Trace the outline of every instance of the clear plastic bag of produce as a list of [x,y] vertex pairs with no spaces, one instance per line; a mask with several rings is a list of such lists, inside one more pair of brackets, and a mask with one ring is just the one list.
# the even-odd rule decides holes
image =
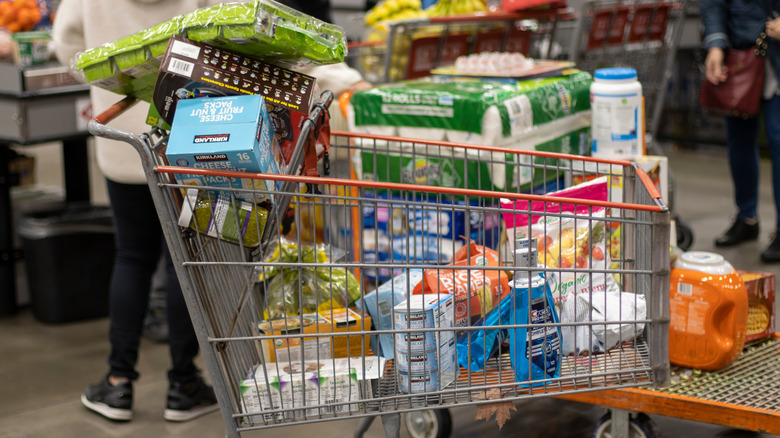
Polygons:
[[360,284],[352,272],[335,264],[346,253],[326,245],[299,245],[283,239],[264,260],[264,264],[256,268],[257,278],[264,293],[265,313],[264,317],[273,319],[287,316],[333,309],[347,308],[361,297]]
[[80,52],[72,61],[71,69],[82,74],[85,81],[96,86],[149,101],[152,95],[161,59],[167,49],[168,41],[172,35],[178,35],[246,56],[286,66],[316,65],[343,62],[347,51],[346,40],[343,30],[340,26],[327,23],[270,0],[257,0],[244,3],[226,3],[193,11],[170,19],[136,33],[98,47]]

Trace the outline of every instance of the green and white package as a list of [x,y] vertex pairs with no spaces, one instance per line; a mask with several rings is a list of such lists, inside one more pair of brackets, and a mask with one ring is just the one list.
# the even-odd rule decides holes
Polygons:
[[[368,356],[301,362],[292,361],[261,364],[253,369],[248,377],[240,382],[243,412],[249,414],[262,414],[254,421],[272,421],[353,412],[361,410],[361,403],[372,397],[372,382],[381,378],[384,372],[385,359],[375,356]],[[264,410],[286,410],[273,414],[263,414]],[[310,406],[340,403],[315,409]]]
[[[359,92],[352,97],[349,117],[350,129],[356,132],[398,136],[406,138],[508,147],[517,150],[556,152],[577,155],[589,155],[590,113],[589,89],[592,78],[588,73],[578,72],[567,76],[524,81],[515,84],[433,78],[395,83]],[[454,147],[444,152],[438,147],[401,142],[390,142],[375,150],[356,155],[356,168],[361,179],[486,190],[529,190],[557,176],[554,172],[534,173],[532,167],[515,165],[519,159],[522,164],[555,164],[544,158],[482,151],[478,152]]]
[[81,52],[72,61],[72,70],[83,73],[86,82],[105,89],[150,102],[161,61],[171,36],[178,35],[246,56],[280,65],[295,66],[343,62],[347,51],[346,40],[343,29],[339,26],[324,22],[271,0],[257,0],[243,3],[225,3],[177,16],[146,29],[104,45]]
[[591,75],[585,72],[577,72],[566,76],[528,80],[512,84],[486,81],[460,80],[432,77],[389,84],[358,92],[351,99],[350,127],[357,132],[369,132],[439,141],[444,140],[496,146],[503,145],[510,146],[544,124],[590,110],[589,88],[592,81]]

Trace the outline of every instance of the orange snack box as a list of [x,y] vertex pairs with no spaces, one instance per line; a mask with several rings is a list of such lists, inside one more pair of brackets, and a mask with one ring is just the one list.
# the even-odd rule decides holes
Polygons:
[[[369,315],[358,310],[341,308],[343,309],[322,310],[318,314],[327,321],[320,324],[320,332],[332,332],[334,335],[330,337],[332,348],[332,357],[337,358],[368,356],[370,348],[370,335],[366,333],[362,336],[358,334],[356,335],[345,335],[341,333],[356,332],[367,332],[371,330],[371,319]],[[322,330],[322,324],[327,325],[326,330]]]
[[423,271],[423,279],[413,290],[412,294],[452,294],[455,298],[455,326],[468,326],[485,315],[498,304],[501,299],[510,292],[508,275],[503,271],[492,269],[458,269],[457,266],[482,267],[499,267],[499,254],[492,249],[477,245],[473,240],[469,244],[463,247],[455,253],[452,264],[447,268],[428,269]]

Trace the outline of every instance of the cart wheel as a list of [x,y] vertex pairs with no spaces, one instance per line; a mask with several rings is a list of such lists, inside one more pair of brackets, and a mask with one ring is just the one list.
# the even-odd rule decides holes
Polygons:
[[694,239],[694,235],[693,231],[689,226],[685,224],[678,218],[675,220],[676,228],[677,242],[677,246],[684,251],[686,251],[690,248],[692,244]]
[[[655,433],[650,419],[646,414],[640,413],[635,416],[630,416],[629,433],[629,438],[655,438]],[[612,438],[612,415],[610,411],[599,420],[593,435],[593,438]]]
[[449,438],[452,428],[452,418],[448,409],[436,409],[434,410],[424,410],[406,413],[404,417],[404,422],[409,435],[413,438]]

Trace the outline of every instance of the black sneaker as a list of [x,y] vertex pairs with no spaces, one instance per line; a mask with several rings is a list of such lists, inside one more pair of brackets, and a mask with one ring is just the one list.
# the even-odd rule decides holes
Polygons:
[[761,254],[761,258],[763,262],[768,263],[775,263],[780,262],[780,234],[775,234],[771,243],[767,249]]
[[174,381],[170,385],[167,398],[167,406],[164,414],[164,418],[169,421],[188,421],[208,413],[215,411],[219,407],[212,387],[209,386],[199,377],[194,381],[187,384],[182,384]]
[[724,247],[733,246],[748,240],[756,240],[759,235],[759,227],[758,222],[749,225],[744,219],[736,218],[734,222],[726,232],[715,240],[715,245],[719,247]]
[[128,421],[132,419],[133,387],[130,381],[125,382],[115,385],[111,385],[108,380],[108,375],[100,383],[88,387],[82,395],[81,400],[82,404],[91,410],[109,419],[119,421]]

